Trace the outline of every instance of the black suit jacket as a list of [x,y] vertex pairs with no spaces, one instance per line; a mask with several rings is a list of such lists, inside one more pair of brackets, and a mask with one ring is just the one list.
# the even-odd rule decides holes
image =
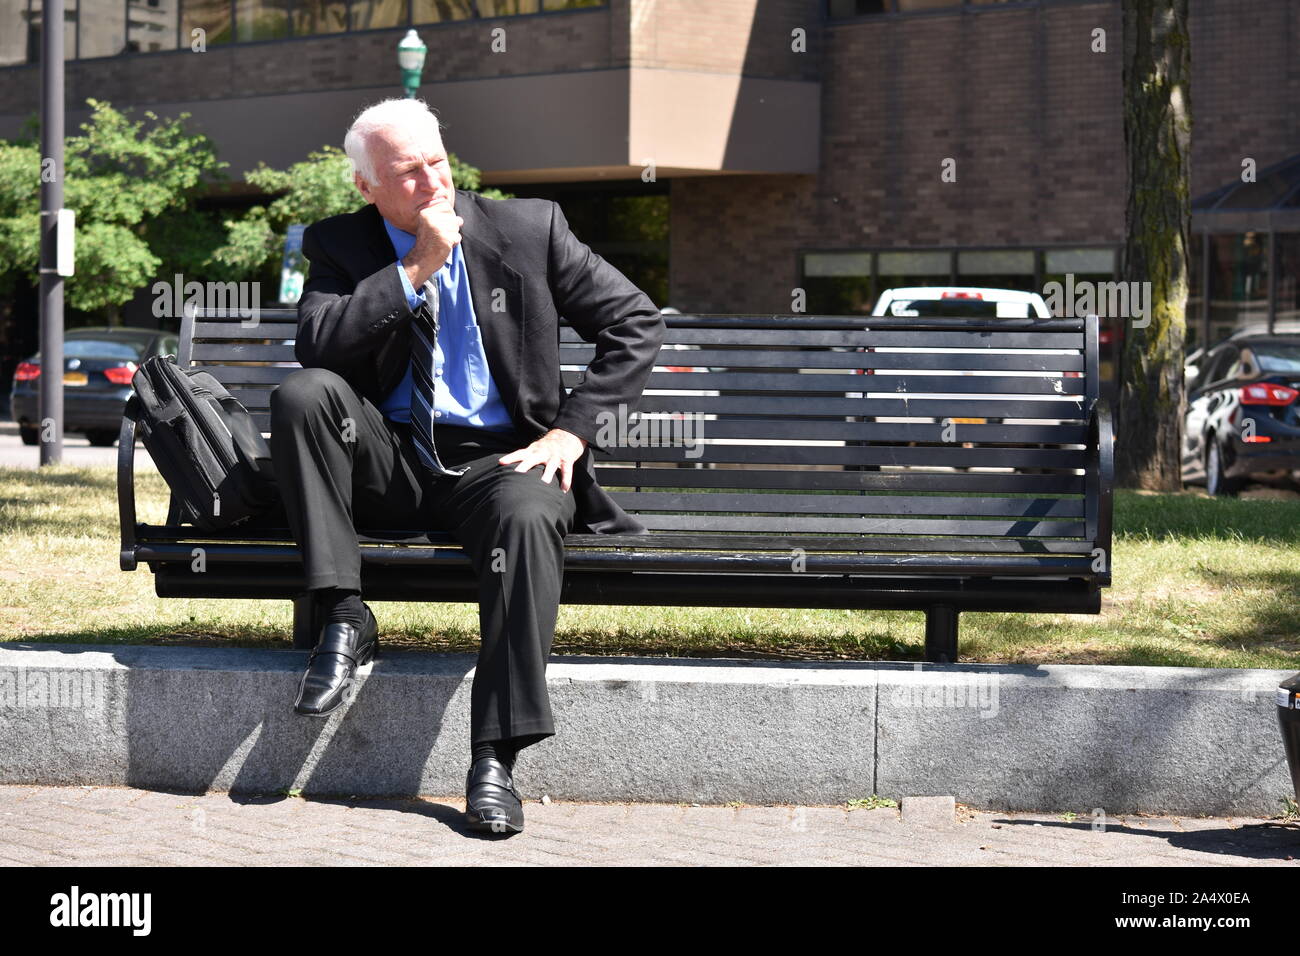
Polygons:
[[[458,189],[454,212],[462,218],[462,249],[489,370],[518,433],[531,441],[555,426],[586,439],[589,445],[573,468],[571,491],[576,497],[575,533],[645,533],[645,526],[618,506],[594,478],[593,450],[608,452],[595,441],[603,412],[618,419],[620,404],[630,413],[643,390],[662,344],[665,324],[659,311],[641,290],[573,235],[557,203],[540,199],[492,200]],[[397,256],[377,208],[372,203],[357,212],[323,219],[304,230],[302,251],[311,264],[300,301],[295,353],[302,366],[331,368],[377,405],[400,383],[409,365],[412,314],[395,263]],[[580,383],[566,394],[560,371],[558,320],[560,315],[597,350]]]

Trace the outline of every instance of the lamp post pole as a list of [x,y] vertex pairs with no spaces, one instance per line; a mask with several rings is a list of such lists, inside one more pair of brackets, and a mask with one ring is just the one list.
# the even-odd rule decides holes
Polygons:
[[406,98],[415,98],[420,84],[420,79],[427,51],[426,45],[422,42],[414,29],[410,29],[397,47],[398,61],[401,70]]
[[63,279],[58,268],[58,236],[59,212],[63,203],[64,145],[64,0],[42,0],[41,119],[41,123],[40,302],[40,343],[41,369],[39,397],[40,466],[61,462],[63,446],[63,364],[64,340],[63,317]]

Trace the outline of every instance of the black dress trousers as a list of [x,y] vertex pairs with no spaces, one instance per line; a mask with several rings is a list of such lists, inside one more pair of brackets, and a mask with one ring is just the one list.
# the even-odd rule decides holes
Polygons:
[[563,539],[572,527],[576,510],[573,493],[561,491],[559,470],[543,483],[542,464],[520,473],[516,463],[498,464],[499,456],[532,443],[515,433],[450,425],[434,426],[434,441],[442,464],[451,469],[470,468],[461,476],[437,476],[419,461],[407,423],[392,422],[336,372],[321,368],[305,368],[291,372],[271,396],[271,452],[278,483],[292,531],[302,553],[307,587],[361,590],[357,527],[398,527],[451,532],[471,559],[479,584],[481,643],[471,696],[471,743],[521,736],[542,739],[555,733],[544,673],[553,640],[563,573]]

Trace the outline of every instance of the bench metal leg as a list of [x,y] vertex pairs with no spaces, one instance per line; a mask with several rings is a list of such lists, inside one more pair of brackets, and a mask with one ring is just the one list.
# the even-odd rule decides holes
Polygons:
[[936,605],[926,609],[926,625],[925,644],[926,660],[933,663],[956,663],[958,659],[958,622],[959,612],[947,605]]
[[314,649],[319,638],[322,622],[317,603],[311,593],[307,592],[293,599],[294,608],[293,623],[293,645],[295,649]]

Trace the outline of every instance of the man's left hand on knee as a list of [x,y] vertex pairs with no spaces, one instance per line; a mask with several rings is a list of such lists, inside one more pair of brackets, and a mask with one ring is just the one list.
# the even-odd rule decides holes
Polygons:
[[561,475],[561,488],[565,493],[570,490],[573,465],[585,451],[587,446],[587,440],[562,429],[554,428],[525,448],[512,451],[498,459],[499,464],[519,463],[515,471],[526,472],[540,463],[546,466],[540,480],[549,483],[554,472],[558,469]]

